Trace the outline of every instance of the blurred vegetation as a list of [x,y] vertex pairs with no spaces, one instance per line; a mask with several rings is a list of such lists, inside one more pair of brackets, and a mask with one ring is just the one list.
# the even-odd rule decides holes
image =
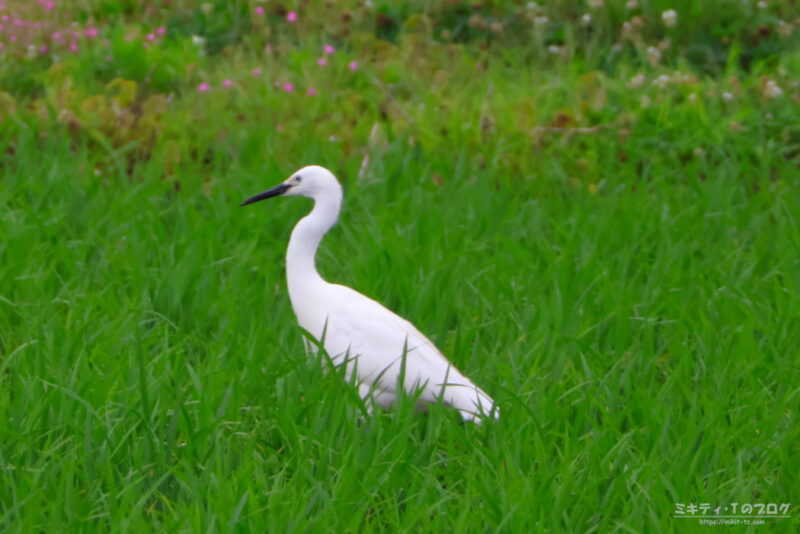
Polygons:
[[[678,150],[685,159],[687,152],[753,126],[784,146],[788,156],[796,156],[800,139],[797,128],[800,15],[792,1],[758,2],[735,0],[714,3],[650,1],[467,2],[313,1],[298,3],[82,0],[69,3],[8,2],[0,42],[4,42],[0,67],[0,135],[11,151],[21,130],[31,128],[43,136],[69,134],[75,141],[97,147],[96,173],[105,174],[112,168],[133,175],[138,161],[153,159],[163,163],[165,177],[176,174],[179,164],[202,168],[210,163],[209,151],[220,151],[246,166],[270,155],[296,163],[310,159],[300,150],[310,137],[333,140],[324,158],[352,172],[366,172],[364,154],[398,142],[423,152],[458,145],[474,146],[475,165],[486,166],[486,154],[503,153],[497,164],[504,174],[535,175],[527,155],[550,146],[581,143],[580,135],[548,135],[568,127],[578,134],[597,127],[614,131],[619,141],[609,148],[621,158],[625,140],[637,134],[638,119],[652,114],[661,136],[677,136],[690,123],[702,123],[701,138]],[[335,53],[326,57],[322,45],[334,46]],[[286,140],[287,131],[304,133]]]

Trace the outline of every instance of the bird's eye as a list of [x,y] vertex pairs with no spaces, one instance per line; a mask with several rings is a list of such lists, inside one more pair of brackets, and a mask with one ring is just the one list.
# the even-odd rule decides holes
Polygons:
[[300,175],[296,175],[295,178],[296,183],[300,183],[302,180],[301,176]]

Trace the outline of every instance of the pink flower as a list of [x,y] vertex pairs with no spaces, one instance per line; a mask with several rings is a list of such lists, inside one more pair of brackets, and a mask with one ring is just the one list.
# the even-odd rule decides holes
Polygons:
[[288,93],[290,93],[294,91],[294,86],[292,83],[288,82],[283,85],[283,90]]
[[206,92],[210,90],[212,88],[211,87],[208,83],[204,82],[203,82],[198,85],[198,91],[201,92]]
[[357,71],[358,69],[358,62],[354,60],[349,63],[349,69],[353,72]]
[[317,62],[318,66],[323,67],[325,67],[327,64],[327,60],[325,57],[321,57],[317,59]]
[[54,32],[52,35],[52,39],[55,41],[60,41],[62,36],[60,32]]
[[70,44],[69,49],[69,50],[73,52],[77,52],[79,49],[78,44],[73,42],[73,43]]
[[331,55],[335,53],[335,48],[331,45],[324,45],[324,53],[328,55]]
[[261,16],[263,16],[265,12],[263,7],[261,6],[256,6],[254,9],[255,14]]
[[292,23],[296,22],[298,17],[297,12],[293,11],[289,11],[287,14],[286,19],[288,22]]
[[46,45],[42,45],[39,47],[39,51],[42,53],[46,53],[48,51],[48,47]]
[[251,74],[253,77],[257,77],[261,75],[262,73],[262,69],[260,68],[254,68],[251,70]]
[[225,79],[222,84],[224,88],[229,88],[233,87],[233,81],[229,79]]
[[97,36],[99,32],[96,28],[87,28],[84,33],[86,37],[91,38],[93,38]]
[[167,30],[163,27],[160,27],[156,29],[156,33],[161,36],[165,35],[166,31]]
[[51,1],[47,1],[46,3],[45,1],[45,8],[49,10],[55,7],[55,2]]
[[155,34],[151,33],[146,36],[146,39],[151,42],[156,40],[156,38]]
[[313,96],[317,95],[317,90],[314,88],[311,87],[307,89],[306,94],[309,96]]

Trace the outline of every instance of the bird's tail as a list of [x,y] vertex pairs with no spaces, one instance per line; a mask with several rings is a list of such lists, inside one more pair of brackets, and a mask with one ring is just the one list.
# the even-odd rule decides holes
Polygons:
[[491,397],[475,385],[467,381],[467,383],[447,383],[443,389],[443,397],[445,402],[458,410],[464,420],[480,423],[489,418],[499,419],[499,408]]

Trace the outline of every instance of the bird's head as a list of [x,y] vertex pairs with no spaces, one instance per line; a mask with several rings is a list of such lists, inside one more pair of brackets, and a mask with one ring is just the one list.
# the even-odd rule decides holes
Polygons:
[[341,187],[336,178],[332,173],[323,167],[315,165],[311,165],[302,168],[295,172],[285,181],[271,188],[244,201],[240,206],[246,205],[277,196],[302,196],[317,200],[326,196],[341,197]]

